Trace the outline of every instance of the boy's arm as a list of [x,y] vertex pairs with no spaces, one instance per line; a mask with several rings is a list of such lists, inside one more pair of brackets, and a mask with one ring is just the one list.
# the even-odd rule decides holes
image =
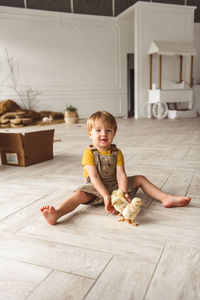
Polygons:
[[95,188],[103,198],[104,200],[105,206],[105,210],[110,213],[116,213],[115,209],[114,208],[111,204],[111,199],[110,195],[108,191],[101,180],[97,169],[96,166],[90,165],[85,165],[86,170],[90,178],[92,183]]
[[123,190],[124,196],[130,203],[131,200],[128,194],[128,180],[124,167],[124,165],[119,165],[116,167],[116,171],[118,186],[120,190],[121,188],[122,192]]

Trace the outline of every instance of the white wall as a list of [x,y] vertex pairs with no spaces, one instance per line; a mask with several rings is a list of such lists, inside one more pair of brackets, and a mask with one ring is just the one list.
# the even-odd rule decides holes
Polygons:
[[[126,51],[127,35],[122,36],[127,27],[126,24],[117,24],[114,18],[71,14],[25,9],[6,7],[0,7],[0,47],[1,59],[3,59],[4,48],[7,48],[9,55],[15,58],[15,60],[19,65],[19,85],[26,86],[39,90],[38,102],[35,109],[40,110],[45,110],[64,111],[65,106],[71,104],[77,107],[80,117],[86,117],[90,114],[99,109],[103,109],[108,110],[116,116],[126,116],[127,112],[127,92],[126,81],[123,75],[126,68],[126,60],[123,54]],[[1,100],[11,98],[20,104],[20,102],[15,94],[11,91],[5,90],[1,92]]]
[[[147,100],[149,85],[149,64],[148,49],[152,40],[171,41],[193,42],[194,12],[194,8],[189,6],[169,5],[154,3],[139,2],[134,5],[135,33],[135,57],[136,65],[135,63],[136,79],[136,100],[138,105],[136,105],[137,111],[135,116],[139,118],[145,116],[144,106]],[[178,59],[174,58],[163,58],[163,80],[171,79],[178,82],[178,74],[179,70],[178,63]],[[189,62],[185,61],[184,67],[185,77],[188,81],[189,73]],[[153,82],[158,83],[158,78],[155,71],[158,67],[157,63],[154,59],[154,73]]]
[[[189,6],[168,5],[153,3],[139,2],[128,9],[116,18],[62,13],[7,7],[0,6],[0,57],[2,61],[6,47],[10,56],[14,57],[19,66],[19,85],[28,86],[41,92],[34,108],[38,110],[45,110],[64,111],[65,106],[71,104],[77,107],[80,117],[85,117],[99,109],[107,109],[116,116],[127,116],[128,109],[127,90],[127,53],[135,53],[135,104],[136,118],[144,117],[143,107],[147,100],[147,91],[149,87],[149,62],[147,53],[151,40],[190,41],[194,40],[198,52],[194,65],[194,79],[200,79],[200,24],[193,24],[193,8]],[[163,58],[163,70],[163,79],[172,79],[176,81],[178,76],[178,60]],[[0,100],[11,98],[21,104],[15,93],[4,86],[2,91],[0,83]],[[187,76],[189,66],[185,62],[184,69]],[[159,67],[155,58],[154,65],[154,71]],[[153,81],[158,82],[158,76],[155,72]]]

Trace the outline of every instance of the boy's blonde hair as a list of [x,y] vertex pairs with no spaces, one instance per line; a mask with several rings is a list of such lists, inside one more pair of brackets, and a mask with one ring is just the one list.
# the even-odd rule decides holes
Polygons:
[[96,120],[101,120],[101,121],[106,123],[106,125],[110,127],[116,132],[117,130],[117,123],[113,115],[106,111],[97,111],[90,116],[87,121],[87,130],[90,131],[91,131],[94,126]]

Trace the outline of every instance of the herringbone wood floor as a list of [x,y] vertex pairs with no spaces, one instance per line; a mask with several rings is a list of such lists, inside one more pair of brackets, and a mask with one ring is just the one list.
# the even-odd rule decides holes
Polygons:
[[82,184],[81,156],[89,141],[87,137],[84,121],[70,126],[63,124],[55,125],[55,138],[62,141],[54,144],[55,159],[24,168],[0,165],[0,299],[32,299],[36,300],[55,299],[101,299],[108,300],[117,299],[185,300],[200,299],[200,162],[200,119],[150,120],[118,119],[119,128],[115,142],[124,153],[128,175],[143,174],[159,187],[169,193],[192,196],[190,207],[165,209],[159,202],[149,198],[139,190],[139,194],[145,203],[137,220],[139,227],[133,227],[127,224],[117,222],[118,216],[106,215],[103,207],[81,206],[68,216],[63,217],[56,226],[51,226],[46,223],[40,213],[40,206],[47,204],[56,205],[70,195],[75,188]]

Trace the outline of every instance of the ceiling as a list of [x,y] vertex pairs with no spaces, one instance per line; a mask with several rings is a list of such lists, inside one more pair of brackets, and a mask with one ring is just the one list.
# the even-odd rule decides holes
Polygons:
[[[117,16],[126,9],[137,2],[137,0],[0,0],[0,6],[6,6],[19,7],[29,9],[34,9],[54,11],[73,13],[82,14],[99,15],[104,16]],[[140,1],[161,3],[179,5],[197,6],[197,9],[195,11],[195,22],[200,22],[200,0],[140,0]]]

